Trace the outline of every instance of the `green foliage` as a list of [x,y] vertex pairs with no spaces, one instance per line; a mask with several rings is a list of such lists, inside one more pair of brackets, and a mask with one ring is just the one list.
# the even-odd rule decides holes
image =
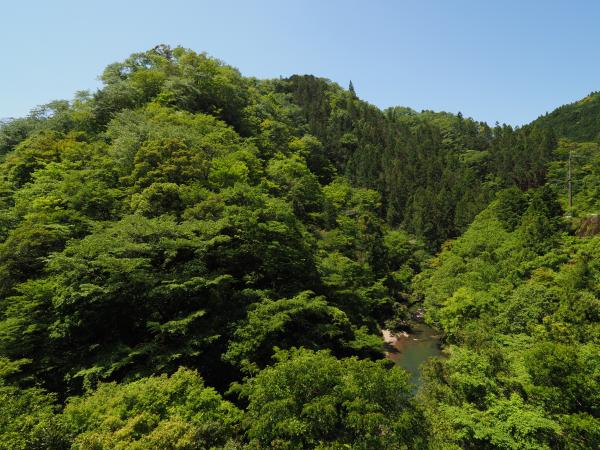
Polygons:
[[[414,258],[411,251],[418,246],[409,235],[393,234],[381,217],[384,207],[381,195],[371,189],[353,187],[342,175],[343,152],[355,145],[350,128],[341,130],[345,148],[330,148],[308,125],[318,123],[304,113],[304,79],[261,81],[242,78],[236,70],[202,54],[161,46],[108,67],[101,78],[105,86],[93,95],[81,93],[72,101],[46,105],[29,117],[2,125],[4,156],[0,164],[0,356],[24,362],[10,381],[23,386],[39,384],[63,397],[77,395],[103,381],[130,381],[157,373],[172,373],[182,365],[199,369],[208,382],[222,389],[241,378],[241,371],[265,367],[275,349],[302,345],[315,349],[330,349],[335,355],[381,357],[380,328],[385,320],[405,321],[410,276],[424,256]],[[348,108],[363,104],[333,84],[328,84],[337,128]]]
[[507,231],[513,231],[521,221],[521,217],[527,208],[528,203],[526,194],[515,186],[501,191],[497,193],[496,215],[503,224]]
[[0,384],[0,449],[7,450],[54,449],[58,450],[69,448],[68,440],[64,433],[64,428],[56,415],[57,408],[55,396],[36,388],[20,389],[16,387]]
[[545,183],[548,169],[547,165],[553,158],[553,153],[557,146],[557,139],[553,129],[541,126],[535,123],[514,130],[511,126],[497,126],[494,130],[494,139],[491,145],[489,166],[490,172],[500,179],[505,186],[515,185],[522,189],[527,189],[541,186]]
[[550,113],[540,117],[533,123],[546,128],[553,129],[558,136],[581,142],[588,142],[592,141],[599,142],[600,138],[599,126],[600,122],[600,93],[592,91],[589,95],[578,101],[573,103],[561,106]]
[[[563,209],[575,217],[584,217],[589,214],[596,214],[600,209],[600,147],[598,143],[585,142],[581,143],[565,140],[561,140],[555,152],[554,161],[549,165],[548,184],[557,192],[561,193],[560,199]],[[573,203],[571,211],[568,207],[568,179],[569,153],[571,153],[571,174]]]
[[344,312],[327,304],[325,298],[312,296],[311,292],[304,292],[291,299],[282,299],[275,301],[264,299],[258,303],[254,303],[249,310],[247,319],[244,325],[237,328],[224,358],[241,366],[247,371],[257,372],[257,367],[264,367],[270,360],[274,348],[288,348],[299,346],[309,349],[317,349],[329,347],[342,352],[354,335],[350,321]]
[[[343,90],[331,82],[310,76],[294,76],[278,83],[278,89],[291,95],[306,119],[310,133],[322,142],[325,155],[338,174],[344,174],[355,184],[377,190],[385,201],[382,206],[387,222],[392,225],[401,225],[410,232],[423,238],[431,248],[435,248],[447,238],[458,235],[485,205],[492,193],[486,182],[487,151],[493,136],[487,125],[447,113],[406,113],[392,109],[382,112],[358,99],[355,94]],[[323,180],[329,180],[331,171],[327,163],[319,162],[326,172],[319,170],[316,174]],[[316,159],[311,156],[307,158],[311,171],[315,165]]]
[[327,353],[297,349],[289,352],[282,351],[276,354],[277,362],[246,382],[241,388],[241,393],[249,402],[246,418],[248,426],[247,433],[251,446],[285,448],[342,448],[347,447],[361,449],[410,448],[425,448],[425,430],[420,422],[419,415],[411,399],[407,374],[396,367],[388,370],[383,363],[354,359],[336,359]]
[[93,393],[68,401],[61,419],[73,437],[72,449],[107,449],[111,448],[138,449],[158,448],[165,449],[183,449],[210,448],[223,445],[236,438],[240,430],[241,411],[232,404],[223,400],[215,390],[205,386],[202,379],[196,372],[186,369],[180,369],[171,376],[158,376],[142,379],[125,385],[101,384]]
[[278,157],[272,159],[267,167],[266,172],[270,180],[273,184],[269,186],[272,192],[287,199],[293,206],[295,214],[301,218],[307,218],[323,210],[323,193],[317,177],[311,173],[306,164],[299,156],[294,156],[286,158]]
[[599,440],[596,431],[582,431],[586,427],[596,428],[600,402],[600,374],[598,313],[600,306],[597,280],[600,273],[597,263],[590,265],[590,255],[597,261],[599,238],[579,239],[561,233],[561,208],[550,187],[542,187],[525,196],[514,190],[504,191],[474,222],[463,236],[445,249],[415,281],[415,288],[428,307],[428,318],[446,332],[449,344],[448,359],[429,363],[425,370],[426,384],[421,396],[433,429],[433,441],[438,447],[483,448],[594,448]]

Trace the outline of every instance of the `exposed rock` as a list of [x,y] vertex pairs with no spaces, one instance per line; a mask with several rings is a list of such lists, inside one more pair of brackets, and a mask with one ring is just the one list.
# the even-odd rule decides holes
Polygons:
[[578,237],[593,236],[600,233],[600,216],[596,214],[590,216],[585,219],[583,219],[579,228],[576,233]]
[[409,335],[408,333],[404,331],[400,332],[392,332],[389,330],[382,330],[382,332],[383,338],[385,343],[393,346],[397,341],[399,336],[407,338]]

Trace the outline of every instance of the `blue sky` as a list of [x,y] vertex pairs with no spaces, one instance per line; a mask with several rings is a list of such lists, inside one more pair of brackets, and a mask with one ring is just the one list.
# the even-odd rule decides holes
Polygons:
[[97,77],[106,65],[161,43],[204,51],[238,68],[244,75],[269,78],[304,72],[326,77],[346,86],[351,78],[360,97],[382,108],[397,105],[462,113],[480,120],[518,125],[526,123],[562,104],[574,101],[600,88],[600,2],[593,0],[506,0],[494,2],[482,0],[360,1],[347,0],[243,1],[120,0],[86,1],[59,0],[47,1],[4,1],[0,10],[0,38],[3,45],[0,79],[0,118],[22,116],[35,106],[55,99],[71,98],[76,90],[98,88]]

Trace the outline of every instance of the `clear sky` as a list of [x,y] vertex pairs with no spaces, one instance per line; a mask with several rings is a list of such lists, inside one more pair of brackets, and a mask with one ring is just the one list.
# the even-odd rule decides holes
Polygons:
[[161,43],[204,51],[240,69],[244,75],[266,78],[308,73],[329,78],[346,87],[351,79],[360,97],[380,107],[398,105],[455,112],[493,123],[497,121],[517,125],[527,123],[541,114],[600,89],[600,0],[412,0],[363,0],[295,0],[211,0],[117,0],[88,1],[80,0],[0,0],[0,39],[3,44],[0,71],[0,118],[22,116],[35,106],[56,99],[71,98],[76,90],[98,88],[97,77],[106,65]]

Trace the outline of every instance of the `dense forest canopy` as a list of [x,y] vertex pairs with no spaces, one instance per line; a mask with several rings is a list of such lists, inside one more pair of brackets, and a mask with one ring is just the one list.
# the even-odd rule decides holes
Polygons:
[[[271,80],[248,78],[223,62],[187,49],[160,46],[105,68],[102,89],[38,107],[28,117],[6,120],[0,130],[0,449],[221,448],[593,448],[600,445],[600,334],[600,238],[589,231],[600,206],[600,130],[597,93],[520,128],[488,124],[453,114],[394,107],[383,111],[359,99],[352,84],[347,91],[331,81],[307,75]],[[424,384],[416,395],[406,372],[383,359],[382,329],[410,331],[414,305],[424,306],[426,320],[444,333],[444,358],[428,361],[423,370]],[[574,206],[569,209],[566,181],[570,156]]]

